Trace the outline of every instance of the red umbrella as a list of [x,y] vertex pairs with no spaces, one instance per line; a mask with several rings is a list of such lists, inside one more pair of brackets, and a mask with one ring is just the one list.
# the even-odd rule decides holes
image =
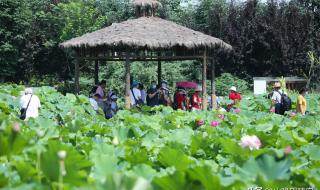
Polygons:
[[177,82],[176,85],[176,87],[188,88],[189,89],[194,89],[198,88],[198,84],[194,82],[186,81],[180,81],[182,82]]

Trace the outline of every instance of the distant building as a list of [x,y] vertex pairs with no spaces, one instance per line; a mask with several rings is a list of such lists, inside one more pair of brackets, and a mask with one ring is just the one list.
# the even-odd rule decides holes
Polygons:
[[[255,77],[253,78],[254,84],[254,94],[257,95],[263,94],[267,93],[268,87],[269,85],[270,87],[274,84],[272,83],[279,81],[279,78],[275,77]],[[290,90],[294,90],[299,91],[301,88],[306,86],[307,80],[302,78],[296,77],[285,77],[286,84],[286,88]]]

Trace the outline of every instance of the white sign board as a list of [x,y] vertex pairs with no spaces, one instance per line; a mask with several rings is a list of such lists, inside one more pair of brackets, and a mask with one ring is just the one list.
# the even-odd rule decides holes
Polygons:
[[267,91],[267,85],[266,80],[254,80],[254,94],[256,95],[265,94]]

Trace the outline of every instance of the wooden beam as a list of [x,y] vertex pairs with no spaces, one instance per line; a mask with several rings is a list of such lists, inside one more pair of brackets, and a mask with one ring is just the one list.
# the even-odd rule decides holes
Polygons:
[[99,60],[95,60],[95,66],[94,75],[94,79],[96,86],[99,82]]
[[126,109],[130,109],[131,106],[130,101],[130,85],[131,87],[130,80],[130,65],[129,52],[127,52],[125,66],[125,107]]
[[160,85],[161,84],[162,76],[162,67],[161,60],[158,60],[158,69],[157,67],[158,71],[157,69],[158,84]]
[[216,97],[215,76],[215,64],[213,59],[211,59],[211,96],[212,106],[212,110],[216,110],[217,108]]
[[207,96],[206,98],[207,92],[206,82],[207,76],[207,50],[205,49],[203,57],[203,63],[202,67],[203,65],[202,72],[202,108],[203,110],[207,110]]
[[[199,60],[203,58],[203,56],[163,56],[157,57],[159,56],[143,57],[132,57],[132,56],[128,58],[131,61],[170,61],[195,60]],[[82,57],[82,59],[87,60],[97,60],[114,61],[126,61],[126,57],[114,56],[109,56],[107,57]]]
[[76,59],[75,64],[75,75],[74,79],[75,87],[75,94],[79,94],[80,90],[80,80],[79,82],[80,74],[80,67],[79,69],[80,60],[78,59]]

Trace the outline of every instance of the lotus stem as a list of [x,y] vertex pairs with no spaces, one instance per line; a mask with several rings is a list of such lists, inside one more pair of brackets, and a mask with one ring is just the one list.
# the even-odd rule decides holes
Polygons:
[[60,161],[59,162],[59,190],[63,190],[63,176],[65,176],[66,175],[65,162],[64,163],[67,154],[66,151],[62,150],[57,153],[59,154],[57,154]]
[[63,177],[66,173],[65,168],[64,160],[60,160],[59,165],[59,190],[63,190]]
[[41,185],[41,168],[40,170],[41,164],[41,150],[38,150],[37,153],[37,166],[36,164],[37,174],[38,181]]

